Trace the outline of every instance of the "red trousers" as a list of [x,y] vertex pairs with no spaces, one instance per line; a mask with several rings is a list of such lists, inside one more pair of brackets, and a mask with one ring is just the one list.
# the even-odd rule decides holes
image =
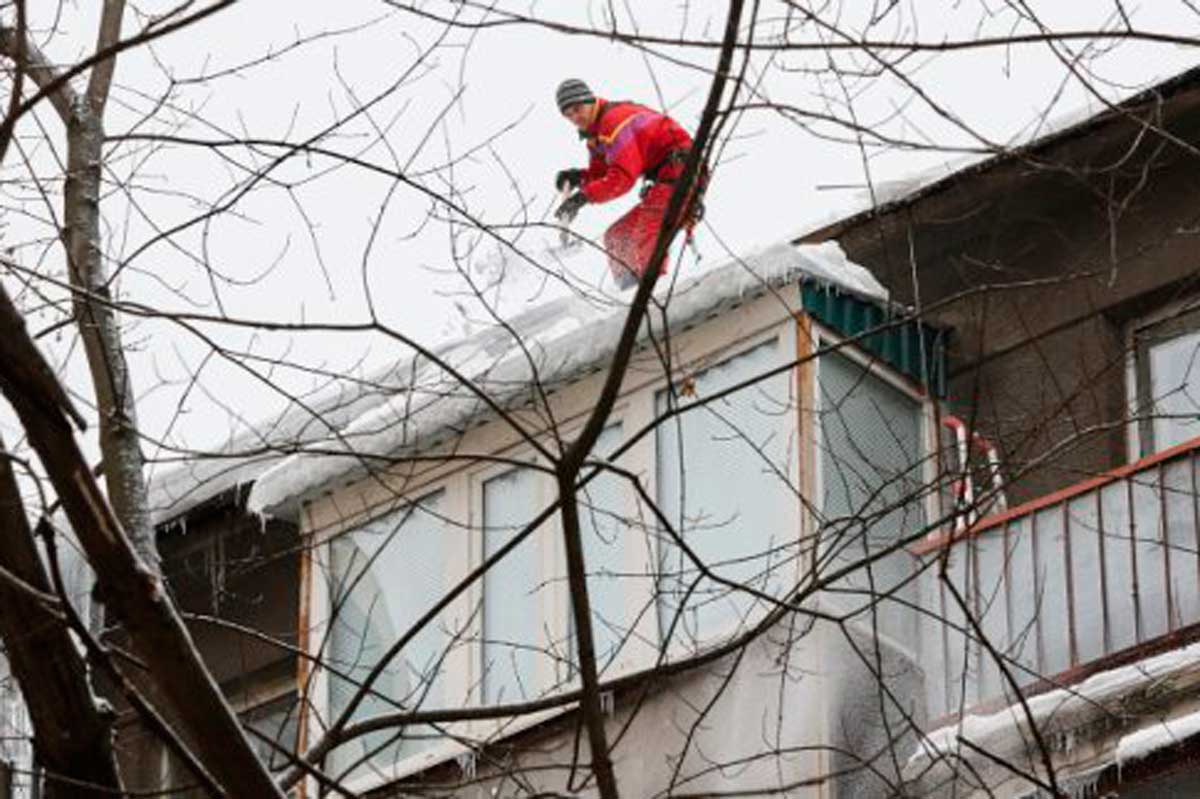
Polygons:
[[[674,185],[666,183],[653,183],[648,189],[637,204],[608,228],[604,236],[604,245],[609,257],[609,269],[619,289],[633,287],[644,272],[652,255]],[[668,259],[664,257],[659,275],[667,273]]]

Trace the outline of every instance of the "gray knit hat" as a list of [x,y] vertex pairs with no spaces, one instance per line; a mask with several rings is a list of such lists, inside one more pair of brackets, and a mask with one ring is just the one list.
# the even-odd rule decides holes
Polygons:
[[578,79],[566,79],[556,89],[556,102],[561,113],[571,106],[580,103],[588,103],[593,102],[597,99],[585,82]]

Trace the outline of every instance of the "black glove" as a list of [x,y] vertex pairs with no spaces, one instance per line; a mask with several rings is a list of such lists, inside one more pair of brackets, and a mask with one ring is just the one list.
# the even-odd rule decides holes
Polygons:
[[566,188],[577,189],[582,185],[585,170],[581,169],[565,169],[557,172],[555,180],[555,186],[557,190],[561,192]]
[[562,225],[570,225],[581,208],[589,202],[584,192],[577,191],[564,200],[555,213],[556,218]]

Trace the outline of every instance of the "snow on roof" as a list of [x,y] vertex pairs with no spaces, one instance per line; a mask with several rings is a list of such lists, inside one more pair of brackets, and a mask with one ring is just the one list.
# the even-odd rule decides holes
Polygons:
[[855,191],[847,201],[830,212],[804,222],[789,240],[800,241],[835,226],[839,226],[913,199],[926,190],[942,183],[976,170],[984,170],[1017,152],[1030,153],[1111,117],[1110,108],[1132,108],[1152,98],[1169,95],[1200,80],[1200,68],[1191,68],[1145,90],[1135,91],[1109,104],[1102,104],[1093,98],[1081,105],[1053,115],[1040,115],[1005,141],[998,144],[995,150],[964,153],[893,179],[881,180]]
[[1173,718],[1160,721],[1122,737],[1117,744],[1115,760],[1118,766],[1137,761],[1164,749],[1184,742],[1200,733],[1200,711]]
[[[1091,720],[1111,716],[1122,700],[1138,690],[1152,687],[1161,692],[1185,676],[1200,673],[1200,644],[1193,644],[1121,667],[1096,674],[1073,687],[1054,690],[1027,699],[1028,717],[1019,702],[990,715],[966,715],[959,722],[945,726],[925,735],[918,743],[904,770],[906,778],[916,779],[937,760],[946,757],[971,757],[974,753],[960,743],[960,739],[970,741],[973,747],[1000,756],[1028,751],[1030,717],[1043,734],[1066,734]],[[1161,742],[1165,732],[1156,726],[1143,737],[1135,739],[1127,748],[1127,757],[1145,746]],[[1191,723],[1200,724],[1200,719],[1181,723],[1173,732],[1185,732]]]
[[[153,479],[151,487],[152,515],[156,524],[175,518],[208,501],[273,469],[285,457],[276,451],[261,451],[256,456],[245,453],[282,442],[295,445],[324,436],[350,421],[366,407],[377,405],[397,390],[394,379],[390,388],[387,374],[374,381],[341,386],[335,394],[311,405],[312,411],[292,406],[270,425],[267,433],[255,431],[236,437],[212,457],[192,461]],[[942,181],[999,160],[1004,156],[979,152],[955,158],[898,179],[875,184],[875,192],[861,191],[846,205],[819,219],[809,220],[787,240],[794,241],[891,204],[903,202]],[[1076,128],[1082,128],[1098,118],[1093,106],[1083,106],[1024,130],[1009,143],[1010,147],[1036,148]],[[886,294],[867,270],[847,262],[839,250],[836,254],[812,257],[809,264],[818,272],[827,257],[836,265],[829,283],[877,300]],[[1200,79],[1200,67],[1173,77],[1147,91],[1121,102],[1132,105],[1151,92],[1169,93]],[[732,263],[713,271],[734,269]],[[494,330],[476,335],[497,336]],[[469,336],[458,344],[463,345],[475,336]]]
[[[337,480],[345,480],[398,453],[431,446],[487,415],[489,408],[446,369],[419,355],[398,364],[382,383],[387,387],[337,404],[338,412],[323,420],[325,405],[281,422],[282,442],[291,445],[302,439],[305,452],[234,466],[217,478],[222,483],[254,479],[247,504],[252,512],[285,516],[298,502]],[[507,331],[498,325],[439,347],[438,358],[482,389],[503,408],[521,405],[529,395],[532,377],[550,389],[601,368],[611,357],[626,315],[624,305],[613,310],[578,296],[559,298],[513,317],[509,323],[525,344],[526,355]],[[670,286],[667,280],[658,285],[659,294],[670,291],[669,324],[682,327],[784,284],[808,281],[874,302],[887,303],[887,292],[866,269],[849,261],[835,242],[814,245],[777,244]],[[211,487],[191,490],[192,499],[215,493]],[[187,508],[176,502],[172,510],[176,515]]]
[[335,389],[304,407],[295,402],[273,418],[262,419],[255,429],[236,436],[202,456],[189,457],[182,465],[151,475],[149,490],[149,503],[152,522],[156,526],[179,518],[199,507],[238,488],[252,483],[257,477],[286,456],[286,449],[314,440],[347,423],[366,408],[381,401],[380,396],[394,377],[385,373],[367,381],[339,381]]
[[[203,456],[191,457],[183,464],[152,476],[150,483],[150,505],[152,521],[156,526],[179,518],[202,505],[237,488],[251,484],[262,474],[287,457],[290,451],[325,439],[371,409],[384,403],[411,384],[412,359],[407,359],[361,379],[339,379],[331,389],[318,392],[313,396],[299,397],[276,416],[262,419],[251,430],[236,436]],[[504,330],[494,326],[483,329],[471,329],[469,333],[431,348],[440,357],[462,361],[462,353],[473,349],[480,352],[503,352],[509,348]],[[536,335],[543,328],[562,318],[564,299],[542,304],[520,315],[511,324],[523,335]]]

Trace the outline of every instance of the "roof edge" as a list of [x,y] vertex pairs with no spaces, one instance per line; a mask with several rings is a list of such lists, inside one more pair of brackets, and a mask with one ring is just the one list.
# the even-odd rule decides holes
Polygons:
[[808,245],[834,240],[851,230],[869,222],[907,208],[931,196],[941,193],[966,177],[976,177],[1030,154],[1035,153],[1090,133],[1095,129],[1126,119],[1128,114],[1140,107],[1171,100],[1189,89],[1200,85],[1200,65],[1187,70],[1122,100],[1109,104],[1108,108],[1075,123],[956,170],[900,196],[834,221],[825,223],[813,230],[796,235],[790,242],[796,245]]

